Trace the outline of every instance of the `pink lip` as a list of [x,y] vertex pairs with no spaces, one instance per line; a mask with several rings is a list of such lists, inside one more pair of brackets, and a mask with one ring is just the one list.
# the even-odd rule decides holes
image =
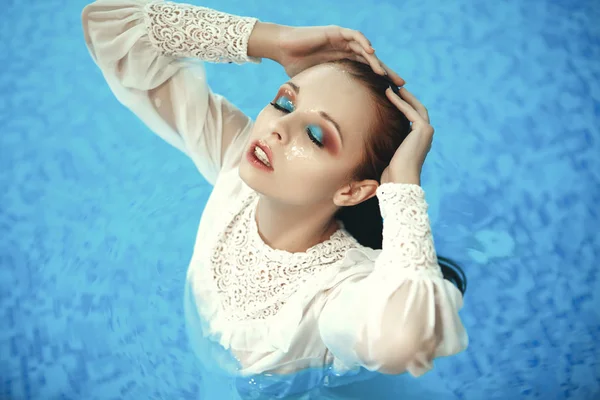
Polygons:
[[[262,169],[273,171],[273,164],[272,151],[267,144],[259,140],[257,140],[252,142],[249,148],[247,155],[248,160],[254,165],[258,167],[263,167]],[[254,156],[254,151],[255,147],[258,147],[264,151],[271,166],[270,168],[257,159],[255,155]]]

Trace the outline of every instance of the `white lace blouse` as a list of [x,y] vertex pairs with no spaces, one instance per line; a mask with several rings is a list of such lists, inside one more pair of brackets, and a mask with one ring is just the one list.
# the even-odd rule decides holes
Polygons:
[[362,247],[342,227],[329,239],[300,254],[272,249],[261,240],[254,220],[258,196],[242,182],[238,174],[238,165],[253,122],[228,101],[210,90],[201,60],[212,62],[260,62],[247,56],[247,44],[256,19],[238,17],[201,7],[157,1],[127,0],[99,0],[83,9],[83,24],[86,41],[91,54],[118,100],[132,111],[154,132],[189,156],[202,174],[214,187],[202,217],[187,277],[190,306],[187,311],[205,322],[192,333],[198,341],[207,340],[232,354],[241,375],[269,373],[282,374],[310,367],[332,367],[339,372],[361,367],[370,370],[396,373],[407,371],[417,377],[431,368],[433,358],[458,353],[467,347],[467,336],[458,314],[462,304],[462,295],[453,284],[443,279],[434,248],[423,190],[417,185],[383,184],[377,191],[384,220],[383,251]]

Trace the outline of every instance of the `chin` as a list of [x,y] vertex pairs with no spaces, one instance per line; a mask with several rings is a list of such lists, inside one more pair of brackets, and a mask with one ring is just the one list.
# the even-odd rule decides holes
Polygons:
[[239,175],[242,181],[249,187],[256,192],[262,195],[268,195],[265,191],[268,187],[269,182],[266,181],[264,174],[263,173],[261,177],[260,171],[256,171],[246,160],[242,160],[239,167]]

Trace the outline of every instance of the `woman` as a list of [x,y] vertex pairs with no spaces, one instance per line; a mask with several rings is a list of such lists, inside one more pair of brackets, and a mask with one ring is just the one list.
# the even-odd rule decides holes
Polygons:
[[[466,348],[467,337],[457,312],[462,306],[462,293],[442,276],[433,245],[420,174],[433,134],[425,108],[405,89],[396,89],[405,82],[378,60],[368,40],[358,32],[337,27],[295,28],[268,24],[199,7],[158,1],[126,0],[99,0],[83,9],[83,23],[87,47],[116,97],[156,133],[189,156],[214,188],[203,213],[187,277],[186,314],[191,341],[207,370],[218,369],[238,376],[236,392],[246,395],[254,390],[270,398],[302,393],[360,371],[420,375],[430,369],[433,358],[454,354]],[[259,62],[264,57],[280,63],[292,79],[281,86],[254,123],[223,97],[209,91],[202,64],[192,59],[215,62]]]

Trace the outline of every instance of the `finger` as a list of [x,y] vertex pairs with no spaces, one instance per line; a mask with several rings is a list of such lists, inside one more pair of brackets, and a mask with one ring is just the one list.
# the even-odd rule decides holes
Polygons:
[[380,61],[380,63],[387,73],[388,77],[398,86],[404,86],[406,83],[404,79],[399,76],[396,72],[391,69],[384,63]]
[[370,54],[366,52],[358,42],[354,41],[348,43],[348,47],[350,51],[354,52],[356,54],[361,56],[366,59],[371,67],[375,72],[380,74],[384,74],[385,72],[379,63],[378,58],[374,54]]
[[331,61],[335,61],[345,59],[347,59],[359,62],[370,66],[370,65],[369,61],[364,58],[364,57],[353,52],[345,51],[337,51],[328,55],[328,60]]
[[386,89],[386,94],[388,98],[407,118],[410,122],[415,123],[424,123],[426,122],[418,112],[408,103],[399,96],[394,93],[391,88]]
[[375,50],[373,48],[370,41],[366,37],[364,34],[359,31],[353,30],[346,28],[341,28],[341,34],[343,38],[349,42],[354,41],[358,42],[367,53],[373,54]]
[[385,71],[381,65],[378,59],[374,54],[370,54],[365,51],[357,42],[353,41],[348,44],[350,49],[351,50],[358,55],[359,55],[366,59],[369,63],[374,72],[381,75],[385,75]]
[[411,93],[407,89],[403,88],[400,90],[400,94],[403,100],[404,100],[414,108],[421,116],[428,124],[430,121],[428,111],[424,105]]
[[368,60],[367,60],[362,56],[358,55],[354,53],[348,53],[347,58],[370,66],[370,64]]

